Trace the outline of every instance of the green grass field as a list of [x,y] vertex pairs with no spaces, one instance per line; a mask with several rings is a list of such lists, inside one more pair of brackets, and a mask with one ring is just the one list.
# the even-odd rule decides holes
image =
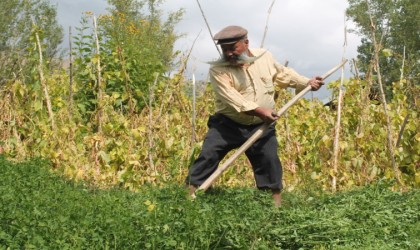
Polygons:
[[219,187],[206,194],[200,194],[195,201],[186,200],[186,193],[181,184],[164,184],[162,188],[147,186],[136,193],[116,188],[111,190],[99,190],[67,180],[49,171],[50,167],[45,161],[37,160],[15,164],[0,156],[0,249],[382,249],[420,249],[420,190],[401,193],[389,191],[387,184],[382,183],[333,195],[317,192],[284,192],[284,206],[276,209],[272,206],[270,194],[253,189],[240,189]]

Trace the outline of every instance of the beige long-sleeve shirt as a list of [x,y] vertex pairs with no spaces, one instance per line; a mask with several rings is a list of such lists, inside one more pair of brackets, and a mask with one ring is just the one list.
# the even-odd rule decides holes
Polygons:
[[271,53],[263,49],[249,49],[254,56],[262,56],[250,65],[238,66],[214,66],[210,68],[210,80],[216,95],[216,113],[220,113],[241,124],[247,125],[263,123],[261,119],[257,117],[248,115],[242,112],[253,110],[259,107],[271,108],[274,109],[275,104],[274,97],[275,85],[281,88],[294,87],[298,92],[306,87],[310,79],[300,75],[291,68],[285,67],[275,61]]

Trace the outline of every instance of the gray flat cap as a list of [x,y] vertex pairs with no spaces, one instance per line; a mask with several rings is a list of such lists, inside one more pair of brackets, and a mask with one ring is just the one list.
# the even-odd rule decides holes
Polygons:
[[245,28],[238,26],[227,26],[220,31],[216,34],[215,34],[213,40],[217,40],[217,44],[221,45],[222,44],[231,44],[236,42],[246,37],[246,36],[248,32]]

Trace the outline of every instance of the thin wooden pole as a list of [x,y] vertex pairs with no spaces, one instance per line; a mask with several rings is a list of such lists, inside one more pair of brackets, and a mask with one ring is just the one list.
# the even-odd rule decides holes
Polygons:
[[[223,165],[218,168],[197,190],[198,191],[202,190],[204,191],[208,189],[211,185],[230,165],[232,163],[244,152],[257,140],[261,137],[265,130],[271,125],[276,122],[270,123],[272,124],[265,123],[232,155],[232,156],[225,161]],[[277,116],[280,116],[289,108],[308,92],[311,90],[311,86],[307,86],[306,88],[296,95],[284,106],[277,112]],[[322,79],[326,79],[328,77],[344,65],[348,61],[345,60],[322,76]]]
[[192,80],[192,134],[191,143],[191,147],[194,145],[196,136],[195,129],[196,110],[196,85],[195,76],[193,73]]
[[149,84],[149,114],[148,137],[149,145],[148,154],[150,166],[153,171],[154,171],[156,177],[157,173],[157,170],[155,166],[153,157],[154,145],[154,136],[153,129],[154,131],[153,113],[153,109],[154,95],[155,97],[154,91],[158,80],[159,74],[156,74],[156,77],[154,83],[153,81],[153,85]]
[[369,2],[367,0],[368,9],[371,25],[371,32],[372,40],[374,48],[374,54],[375,64],[377,72],[377,79],[379,84],[382,100],[383,107],[387,122],[387,132],[388,148],[391,160],[392,167],[394,172],[394,176],[398,184],[401,185],[401,179],[400,172],[396,164],[395,157],[394,149],[394,145],[392,135],[393,134],[390,117],[388,113],[388,107],[384,90],[382,82],[382,78],[381,73],[379,61],[379,55],[382,42],[378,43],[376,39],[376,35],[375,33],[376,29],[376,25],[374,23],[373,18],[371,14]]
[[275,0],[273,0],[271,5],[268,11],[268,15],[267,16],[265,28],[263,37],[261,43],[260,47],[263,48],[265,40],[268,30],[268,24],[272,9],[275,3]]
[[[35,31],[36,42],[39,54],[39,58],[38,71],[40,78],[41,85],[43,90],[46,103],[50,121],[51,122],[51,126],[55,134],[56,128],[55,121],[50,98],[47,84],[44,76],[43,69],[43,58],[41,44],[39,36],[37,31]],[[35,27],[35,22],[32,18],[32,22]]]
[[[290,128],[287,121],[288,119],[288,114],[287,111],[284,115],[285,117],[284,122],[286,137],[286,150],[290,149],[291,145],[291,143]],[[288,67],[289,62],[287,59],[284,64],[285,67]]]
[[403,57],[401,69],[400,82],[403,80],[404,76],[405,59],[406,55],[406,46],[404,46],[403,49]]
[[[396,147],[399,147],[403,134],[403,133],[408,122],[409,117],[410,113],[407,113],[401,126],[398,136],[396,144]],[[400,83],[402,83],[404,76],[405,57],[406,53],[406,48],[404,45],[403,54],[403,59],[402,63],[400,79]],[[409,110],[410,108],[411,104],[410,106],[409,104]]]
[[210,27],[207,20],[202,8],[200,4],[199,0],[196,0],[197,3],[201,12],[207,27],[213,42],[220,56],[221,54],[222,56],[221,50],[220,52],[219,48],[216,43],[213,39],[213,35]]
[[103,94],[101,73],[100,54],[100,48],[97,30],[97,27],[96,16],[93,16],[94,34],[95,36],[96,48],[97,64],[96,62],[97,70],[97,84],[98,84],[97,88],[98,94],[97,92],[98,110],[97,119],[98,133],[102,132],[102,128],[103,102]]
[[72,28],[73,27],[69,26],[69,113],[70,119],[72,119],[73,107],[73,65],[72,46]]
[[[341,114],[343,98],[343,94],[344,74],[344,67],[342,67],[341,72],[341,79],[339,87],[338,103],[337,110],[337,120],[335,126],[335,131],[333,147],[333,164],[332,185],[332,191],[335,192],[337,188],[338,163],[339,147],[340,130],[341,122]],[[344,36],[343,53],[342,60],[344,60],[347,44],[347,27],[345,23],[346,21],[344,17]]]

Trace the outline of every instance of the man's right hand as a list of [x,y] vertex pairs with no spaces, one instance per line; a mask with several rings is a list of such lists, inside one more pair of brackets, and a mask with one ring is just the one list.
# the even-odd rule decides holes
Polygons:
[[318,77],[313,77],[313,78],[309,80],[308,85],[310,85],[312,87],[312,91],[315,91],[321,88],[322,85],[324,85],[324,81],[323,81],[322,77],[316,76]]

